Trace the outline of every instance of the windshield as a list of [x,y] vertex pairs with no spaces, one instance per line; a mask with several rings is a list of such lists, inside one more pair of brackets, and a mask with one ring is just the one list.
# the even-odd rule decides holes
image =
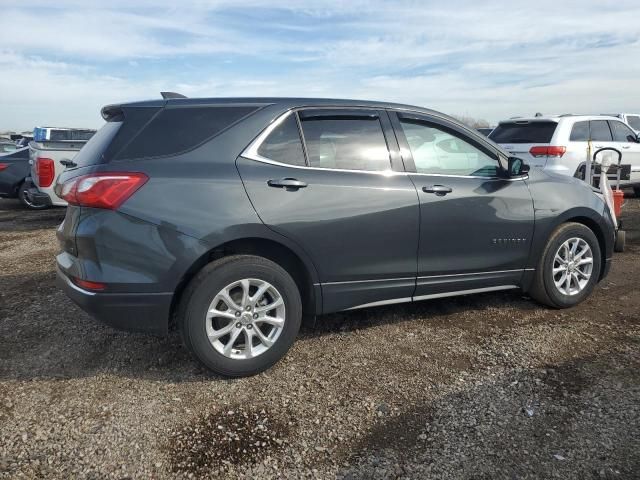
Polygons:
[[550,122],[537,121],[535,122],[501,123],[493,130],[489,136],[490,139],[497,143],[503,144],[508,143],[518,144],[519,143],[550,143],[552,137],[557,126],[557,122]]

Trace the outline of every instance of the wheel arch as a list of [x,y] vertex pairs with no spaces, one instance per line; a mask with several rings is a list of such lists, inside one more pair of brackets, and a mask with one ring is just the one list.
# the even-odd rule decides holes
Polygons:
[[182,277],[175,290],[172,298],[169,325],[170,330],[176,326],[175,316],[183,293],[187,285],[203,267],[215,260],[232,255],[254,255],[266,258],[278,264],[292,276],[300,291],[303,307],[303,320],[313,319],[321,310],[322,300],[317,273],[313,265],[291,247],[273,239],[255,236],[232,239],[210,249],[198,258],[189,268]]
[[604,276],[604,267],[607,256],[607,244],[604,230],[600,224],[592,218],[585,216],[575,216],[563,221],[562,224],[572,222],[582,224],[591,230],[596,236],[600,248],[601,258],[601,267],[598,280],[601,280]]

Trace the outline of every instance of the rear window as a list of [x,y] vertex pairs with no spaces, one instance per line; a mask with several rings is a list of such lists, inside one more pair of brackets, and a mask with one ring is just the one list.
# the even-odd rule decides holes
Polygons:
[[517,123],[503,123],[498,125],[488,137],[496,143],[502,144],[509,143],[514,144],[525,143],[523,144],[534,143],[549,143],[554,133],[557,126],[557,122],[551,122],[535,121],[537,122]]
[[189,107],[167,108],[160,111],[144,129],[116,155],[115,160],[173,155],[181,153],[196,147],[224,130],[242,118],[256,111],[260,107],[254,106],[214,106],[209,107]]
[[73,162],[79,167],[87,166],[96,164],[103,163],[103,154],[122,125],[122,122],[107,122],[102,128],[98,130],[73,158]]

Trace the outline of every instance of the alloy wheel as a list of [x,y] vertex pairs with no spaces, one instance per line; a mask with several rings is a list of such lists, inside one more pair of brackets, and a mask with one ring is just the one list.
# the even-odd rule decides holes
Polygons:
[[591,248],[587,242],[583,239],[578,237],[574,237],[565,241],[558,249],[554,257],[553,264],[553,277],[554,283],[559,292],[565,295],[571,296],[580,293],[588,285],[593,269],[593,256]]
[[275,343],[282,332],[284,326],[286,315],[283,297],[274,286],[265,281],[253,278],[246,278],[227,285],[215,296],[208,309],[206,316],[206,332],[210,343],[217,351],[226,357],[234,359],[246,359],[253,358],[264,353]]

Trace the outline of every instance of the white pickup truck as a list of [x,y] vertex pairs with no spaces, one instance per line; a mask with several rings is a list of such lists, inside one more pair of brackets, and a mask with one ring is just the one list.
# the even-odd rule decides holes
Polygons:
[[54,193],[54,188],[57,176],[68,167],[73,165],[73,158],[94,134],[96,130],[89,129],[42,127],[35,127],[34,132],[34,139],[29,144],[29,155],[31,167],[31,178],[26,181],[31,181],[32,186],[26,190],[25,195],[29,198],[30,207],[36,209],[43,209],[53,206],[64,206],[68,204]]

